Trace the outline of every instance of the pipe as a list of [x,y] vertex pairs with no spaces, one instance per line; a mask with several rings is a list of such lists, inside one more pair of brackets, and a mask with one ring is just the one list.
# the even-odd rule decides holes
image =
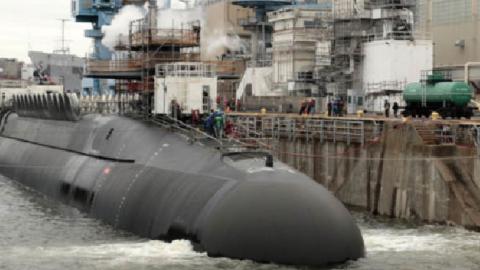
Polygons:
[[464,73],[464,79],[465,83],[469,83],[469,71],[470,67],[475,66],[480,66],[480,62],[467,62],[466,64],[465,62]]

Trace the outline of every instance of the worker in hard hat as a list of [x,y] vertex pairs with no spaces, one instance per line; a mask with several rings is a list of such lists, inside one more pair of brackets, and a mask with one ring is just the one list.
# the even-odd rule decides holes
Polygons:
[[222,140],[224,128],[224,115],[222,111],[221,110],[217,110],[214,117],[214,125],[215,137]]

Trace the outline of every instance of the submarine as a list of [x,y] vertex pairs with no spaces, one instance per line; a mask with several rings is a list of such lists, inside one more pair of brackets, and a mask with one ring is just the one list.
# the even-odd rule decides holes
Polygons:
[[304,266],[322,266],[341,263],[366,256],[362,235],[353,218],[343,204],[321,185],[264,152],[248,150],[234,145],[228,147],[212,138],[189,136],[189,132],[199,132],[173,121],[161,120],[163,124],[117,115],[81,114],[75,94],[45,94],[24,94],[14,96],[12,109],[2,111],[0,129],[0,174],[64,203],[71,205],[118,229],[127,231],[142,237],[167,241],[182,239],[190,240],[195,249],[204,252],[209,256],[252,260],[257,262]]

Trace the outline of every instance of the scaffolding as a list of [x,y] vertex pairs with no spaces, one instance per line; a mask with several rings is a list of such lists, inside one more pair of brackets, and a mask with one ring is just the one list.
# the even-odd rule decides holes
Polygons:
[[273,47],[272,52],[273,79],[272,82],[274,87],[289,92],[292,96],[304,92],[310,96],[319,96],[318,87],[314,79],[314,74],[317,68],[328,66],[331,64],[330,58],[331,42],[333,39],[333,24],[332,11],[330,6],[319,6],[310,8],[300,7],[285,7],[268,13],[268,18],[274,29],[272,40]]
[[[153,69],[156,63],[200,61],[200,54],[192,50],[181,50],[185,48],[199,47],[199,30],[171,29],[162,29],[142,28],[140,24],[145,24],[145,20],[137,20],[130,24],[129,44],[117,44],[116,50],[127,52],[123,56],[110,60],[103,60],[87,59],[86,68],[86,72],[87,76],[94,77],[99,73],[104,74],[109,72],[111,76],[118,72],[133,71],[141,71],[146,68]],[[136,28],[136,32],[131,30]]]
[[203,63],[215,66],[219,79],[238,79],[242,77],[246,67],[244,61],[242,60],[223,60],[219,61],[202,61]]
[[203,63],[187,62],[176,62],[178,63],[160,64],[156,65],[156,70],[155,75],[158,77],[168,77],[166,76],[175,77],[202,77],[211,78],[216,77],[216,73],[215,66]]
[[389,81],[385,81],[370,83],[365,83],[364,85],[365,93],[368,94],[377,94],[381,95],[385,93],[386,92],[403,92],[408,82],[405,80],[393,80]]
[[130,23],[130,30],[129,45],[132,50],[137,50],[144,47],[147,43],[152,48],[166,46],[178,48],[198,47],[200,44],[200,23],[196,22],[185,25],[181,24],[180,28],[173,27],[169,29],[153,28],[146,23],[145,18],[140,20],[137,20]]
[[140,71],[142,67],[142,58],[131,59],[109,60],[100,60],[87,58],[85,66],[85,73],[90,76],[100,75],[100,74],[124,72],[136,71]]
[[[316,73],[317,78],[323,78],[328,77],[328,73],[334,74],[335,81],[337,84],[338,93],[341,98],[345,98],[348,89],[360,89],[364,88],[361,76],[357,71],[363,60],[363,43],[379,40],[412,40],[425,38],[424,29],[416,28],[416,22],[418,19],[418,5],[423,1],[403,0],[360,0],[356,1],[344,0],[334,0],[334,30],[335,34],[334,47],[332,54],[333,63],[337,70],[324,70]],[[377,88],[383,85],[369,85],[368,88]],[[392,87],[390,82],[385,82],[385,87]],[[398,84],[394,88],[396,90],[403,85]]]

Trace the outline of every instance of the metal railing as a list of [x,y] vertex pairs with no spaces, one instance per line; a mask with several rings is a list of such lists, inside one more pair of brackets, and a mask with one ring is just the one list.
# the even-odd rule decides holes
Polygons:
[[188,125],[183,122],[168,115],[158,115],[152,118],[151,117],[151,122],[161,125],[168,128],[172,128],[188,137],[190,140],[194,141],[206,139],[210,140],[218,144],[218,145],[222,145],[222,141],[200,130]]
[[200,53],[161,52],[157,52],[155,53],[141,54],[129,59],[102,60],[90,59],[86,60],[85,70],[86,74],[106,73],[125,72],[140,72],[144,68],[148,66],[153,68],[157,63],[183,62],[200,61]]
[[223,60],[221,61],[205,61],[202,63],[213,65],[215,66],[217,75],[220,76],[242,76],[245,70],[245,62],[242,60]]
[[237,136],[241,138],[254,139],[262,142],[266,139],[271,139],[278,140],[281,138],[285,138],[289,140],[302,139],[309,141],[317,139],[321,141],[345,142],[346,144],[358,143],[363,145],[367,139],[367,133],[373,139],[379,136],[381,132],[381,128],[374,124],[374,126],[371,131],[367,130],[364,121],[359,121],[332,119],[300,118],[278,117],[272,117],[268,116],[264,117],[248,116],[229,116],[236,128]]
[[386,90],[394,90],[403,91],[407,85],[407,81],[405,80],[401,81],[395,80],[391,81],[387,81],[375,82],[365,83],[364,86],[365,91],[366,90],[367,94],[369,93],[376,92],[380,92]]
[[434,132],[436,138],[439,143],[440,144],[456,144],[457,140],[457,132],[456,128],[453,128],[448,125],[444,125],[444,126],[437,128]]
[[107,95],[99,96],[80,96],[79,100],[80,108],[82,114],[96,113],[105,114],[119,114],[134,113],[138,111],[140,106],[141,101],[141,97],[137,94],[121,94],[119,95],[111,96]]
[[254,67],[268,67],[272,66],[272,60],[270,59],[266,60],[254,60],[247,62],[247,67],[251,68]]
[[174,77],[216,77],[216,66],[199,62],[198,63],[192,62],[176,62],[178,63],[160,64],[155,65],[156,70],[155,75],[159,77],[171,76]]
[[416,2],[415,0],[370,0],[370,1],[366,3],[366,8],[374,9],[379,8],[394,8],[405,7],[403,8],[415,6]]
[[440,82],[445,81],[451,81],[452,79],[452,72],[449,70],[425,70],[421,71],[421,82],[432,83]]
[[158,45],[175,45],[183,47],[194,47],[199,46],[200,37],[199,36],[199,32],[197,31],[182,29],[161,29],[147,28],[145,29],[141,29],[131,34],[131,46],[142,46],[143,44]]
[[101,60],[87,59],[86,61],[85,70],[86,74],[102,73],[111,72],[129,72],[138,71],[142,69],[142,59],[138,58],[133,59],[119,60]]
[[208,145],[213,146],[218,150],[222,152],[222,155],[234,154],[251,153],[265,153],[265,149],[264,149],[258,145],[253,146],[234,138],[230,137],[224,138],[217,138],[210,135],[204,132],[200,129],[187,124],[168,115],[157,115],[151,119],[150,117],[150,122],[161,126],[165,128],[172,129],[186,136],[191,143],[198,142]]

